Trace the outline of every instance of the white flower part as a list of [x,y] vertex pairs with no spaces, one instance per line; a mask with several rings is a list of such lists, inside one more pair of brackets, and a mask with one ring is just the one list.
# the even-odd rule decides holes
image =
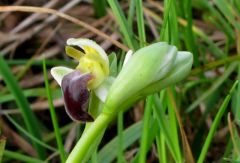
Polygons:
[[129,50],[126,54],[123,64],[123,66],[121,67],[123,67],[128,63],[132,56],[133,52],[132,50]]
[[169,71],[171,68],[172,70],[172,67],[175,61],[177,54],[177,48],[174,46],[169,45],[169,47],[168,51],[161,68],[158,70],[159,72],[160,73],[156,74],[154,81],[158,81],[162,79]]
[[61,83],[64,76],[74,71],[74,70],[63,66],[59,66],[57,67],[53,67],[50,72],[53,77],[57,82],[61,87]]
[[115,79],[114,77],[108,77],[99,87],[94,90],[95,93],[98,98],[104,103],[106,100],[110,86],[111,86]]
[[100,46],[95,42],[91,40],[87,39],[77,38],[78,39],[74,38],[69,38],[66,43],[68,44],[66,45],[73,45],[78,46],[84,50],[84,46],[88,46],[96,50],[102,57],[106,62],[109,66],[109,61],[107,55],[102,47]]

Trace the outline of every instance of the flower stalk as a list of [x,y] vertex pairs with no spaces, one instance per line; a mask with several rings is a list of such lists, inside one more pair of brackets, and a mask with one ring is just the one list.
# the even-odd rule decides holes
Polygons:
[[[91,123],[87,130],[86,129],[80,139],[75,146],[68,157],[66,163],[73,163],[86,162],[93,150],[91,147],[96,148],[100,142],[101,138],[102,137],[104,132],[108,125],[114,117],[112,115],[103,113],[96,118],[94,122]],[[99,139],[100,136],[100,141]]]

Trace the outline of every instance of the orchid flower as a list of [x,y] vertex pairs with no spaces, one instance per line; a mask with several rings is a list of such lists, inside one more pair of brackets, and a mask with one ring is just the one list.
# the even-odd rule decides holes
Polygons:
[[[190,52],[178,51],[176,47],[163,42],[155,43],[140,49],[133,53],[131,50],[127,53],[121,70],[117,77],[115,78],[109,76],[109,63],[107,55],[101,47],[91,40],[85,39],[72,39],[67,40],[66,53],[70,56],[78,61],[79,63],[75,70],[64,67],[56,67],[52,68],[51,73],[58,83],[61,86],[64,98],[66,111],[73,120],[86,122],[93,121],[92,123],[88,123],[82,136],[68,157],[67,162],[72,163],[85,162],[93,151],[95,150],[101,139],[106,128],[111,121],[118,113],[118,112],[126,109],[138,100],[147,96],[148,95],[159,91],[170,85],[177,83],[187,76],[191,68],[193,60],[192,54]],[[102,102],[102,109],[100,113],[93,118],[87,111],[90,91],[93,91]]]
[[89,98],[89,94],[90,90],[96,91],[96,95],[103,101],[105,100],[107,91],[106,90],[106,85],[104,82],[108,76],[109,72],[109,63],[108,58],[104,50],[97,44],[94,41],[86,39],[77,39],[71,38],[67,40],[67,45],[65,48],[67,55],[73,58],[79,62],[78,66],[74,70],[66,67],[61,66],[55,67],[51,69],[51,73],[57,82],[61,87],[64,98],[65,106],[66,111],[71,118],[75,121],[82,121],[84,122],[89,121],[93,121],[92,117],[87,111]]

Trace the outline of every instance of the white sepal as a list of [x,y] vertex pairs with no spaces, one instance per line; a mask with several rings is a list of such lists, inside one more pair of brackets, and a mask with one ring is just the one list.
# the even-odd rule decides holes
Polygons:
[[114,77],[108,77],[99,87],[94,90],[95,93],[98,98],[104,103],[107,97],[110,86],[111,86],[115,79]]
[[53,67],[50,72],[51,72],[51,74],[53,77],[61,87],[61,83],[64,76],[74,71],[75,70],[62,66],[56,66],[58,67]]
[[128,63],[132,56],[133,52],[132,50],[129,50],[126,54],[123,64],[123,66],[121,67],[123,67]]

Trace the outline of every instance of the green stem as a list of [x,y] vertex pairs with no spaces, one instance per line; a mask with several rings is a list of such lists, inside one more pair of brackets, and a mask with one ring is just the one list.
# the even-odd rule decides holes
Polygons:
[[66,162],[67,163],[76,163],[83,162],[85,157],[89,151],[91,144],[93,144],[95,141],[97,136],[102,134],[102,133],[106,128],[113,117],[112,114],[109,114],[101,113],[97,118],[91,125],[82,136],[75,146],[73,150],[71,152]]

